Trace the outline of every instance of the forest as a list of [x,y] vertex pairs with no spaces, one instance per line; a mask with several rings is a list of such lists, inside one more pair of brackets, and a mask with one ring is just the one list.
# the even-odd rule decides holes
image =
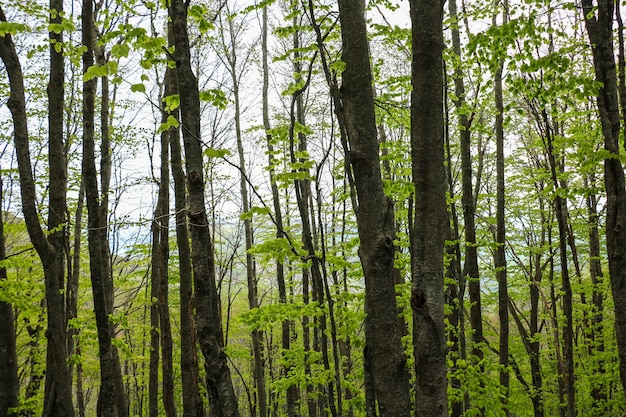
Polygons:
[[622,1],[607,0],[25,0],[0,2],[0,416],[42,417],[254,417],[623,416],[626,412],[626,66]]

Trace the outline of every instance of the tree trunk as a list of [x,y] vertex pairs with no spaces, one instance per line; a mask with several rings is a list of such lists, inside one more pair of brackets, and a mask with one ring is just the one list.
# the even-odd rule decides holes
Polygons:
[[[205,412],[199,389],[198,363],[194,317],[192,264],[188,230],[186,185],[181,152],[179,129],[171,128],[170,133],[171,162],[176,218],[176,237],[179,261],[180,297],[181,368],[183,413],[183,417],[205,417]],[[178,83],[175,70],[166,71],[166,96],[178,94]],[[168,26],[168,37],[170,46],[174,44],[174,40],[171,23]],[[179,121],[179,109],[173,109],[170,114]]]
[[[500,369],[499,376],[502,404],[506,416],[510,415],[508,404],[510,382],[509,365],[509,301],[507,277],[507,266],[505,250],[506,240],[505,197],[505,167],[504,144],[504,112],[502,82],[502,76],[504,63],[501,59],[494,75],[494,98],[496,111],[495,120],[496,160],[496,240],[496,247],[494,255],[494,264],[498,286],[499,345],[499,361]],[[507,22],[507,9],[503,13],[503,24]],[[494,14],[494,27],[496,18]],[[506,3],[505,9],[509,7]]]
[[[447,316],[451,329],[448,335],[450,346],[449,358],[452,360],[453,364],[450,370],[451,377],[449,383],[455,395],[451,401],[451,417],[461,417],[465,410],[464,404],[468,401],[468,394],[463,389],[461,379],[455,374],[458,370],[457,360],[467,360],[466,353],[464,324],[465,316],[464,312],[465,278],[462,273],[458,215],[456,210],[454,186],[451,168],[452,164],[449,135],[446,133],[446,155],[447,161],[446,170],[448,190],[451,199],[449,214],[449,220],[446,231],[450,242],[446,246],[447,265],[445,277],[455,281],[447,286],[446,295],[446,303],[452,308]],[[455,0],[450,0],[451,5]]]
[[612,40],[613,34],[612,28],[614,5],[614,0],[598,0],[596,10],[592,0],[582,0],[584,18],[592,49],[596,80],[602,83],[597,99],[605,149],[612,154],[604,160],[604,174],[607,197],[606,224],[606,240],[610,279],[614,303],[616,339],[618,349],[620,376],[622,387],[626,397],[626,230],[623,226],[626,222],[626,193],[623,167],[618,156],[620,152],[619,140],[620,130],[620,119],[614,51]]
[[[65,209],[66,171],[63,130],[64,64],[62,51],[56,51],[55,42],[51,42],[50,81],[48,87],[49,111],[49,146],[48,150],[50,171],[49,192],[49,209],[48,228],[50,233],[46,234],[42,228],[37,210],[36,191],[30,157],[23,75],[18,56],[10,34],[0,37],[0,57],[4,63],[9,78],[10,94],[7,105],[12,115],[14,128],[14,144],[17,156],[23,212],[29,237],[41,259],[44,270],[48,319],[48,327],[46,334],[48,341],[46,375],[46,393],[44,401],[44,415],[67,416],[73,417],[74,413],[72,404],[71,385],[67,363],[67,335],[64,296],[63,292],[65,271]],[[58,0],[53,0],[50,7],[56,11],[51,17],[52,22],[61,22],[62,2]],[[49,33],[53,41],[62,40],[61,33]],[[6,22],[6,17],[0,7],[0,21]]]
[[[269,96],[268,92],[269,86],[268,45],[267,46],[268,18],[267,7],[263,7],[262,47],[263,82],[262,89],[262,110],[263,124],[266,135],[266,140],[268,151],[268,162],[274,212],[276,227],[276,237],[279,239],[285,237],[281,204],[275,172],[275,168],[276,162],[274,156],[274,148],[269,115]],[[284,264],[279,258],[276,263],[276,273],[279,296],[279,302],[283,304],[287,304],[287,294],[286,290]],[[287,389],[286,396],[286,409],[288,417],[295,417],[296,413],[296,404],[298,389],[297,384],[290,384]],[[281,322],[281,346],[285,355],[290,349],[291,329],[291,323],[288,319]],[[288,376],[293,366],[291,363],[286,363],[282,371],[283,378]]]
[[[108,240],[109,198],[111,175],[111,151],[109,122],[110,100],[109,81],[107,76],[101,77],[100,127],[100,162],[99,166],[100,180],[100,199],[99,208],[100,224],[107,227],[101,227],[99,236],[101,253],[103,282],[108,313],[114,314],[114,288],[112,268],[112,259]],[[129,410],[125,392],[120,360],[117,348],[112,342],[112,371],[115,384],[115,399],[118,417],[128,417]],[[105,51],[105,45],[100,45],[99,38],[94,47],[94,53],[97,65],[104,67],[108,64],[108,58]],[[111,340],[115,339],[116,326],[113,322],[109,321]],[[96,8],[94,15],[98,14],[100,10]],[[101,7],[103,3],[98,3],[96,7]]]
[[[168,270],[169,260],[169,222],[170,200],[169,146],[171,132],[177,128],[172,127],[161,134],[161,145],[160,178],[158,201],[158,216],[155,215],[156,225],[159,230],[159,242],[157,263],[159,271],[158,311],[159,315],[160,339],[162,358],[163,402],[166,417],[176,417],[173,359],[173,345],[169,306],[169,274]],[[165,74],[165,96],[170,95],[170,89],[168,75]],[[167,121],[170,112],[162,110],[163,120]],[[173,70],[167,68],[166,73]]]
[[[83,175],[88,216],[88,241],[93,299],[99,346],[101,384],[98,399],[97,412],[99,417],[118,417],[117,400],[119,395],[116,391],[115,370],[109,313],[106,284],[108,270],[104,264],[108,257],[104,258],[102,244],[106,245],[106,239],[102,240],[103,230],[106,230],[106,223],[103,224],[95,160],[94,120],[95,116],[95,78],[83,82]],[[82,15],[82,39],[85,49],[83,53],[83,74],[94,64],[93,49],[94,44],[93,11],[93,0],[84,0]]]
[[[392,203],[384,193],[380,163],[368,42],[364,14],[364,2],[360,0],[339,0],[339,13],[343,50],[342,57],[345,67],[342,77],[340,116],[344,119],[350,154],[345,156],[350,163],[357,195],[358,207],[355,206],[360,244],[359,254],[365,279],[365,316],[366,362],[371,359],[371,373],[380,416],[410,416],[410,400],[406,359],[400,338],[404,333],[403,323],[398,318],[394,278],[394,252],[395,220],[392,215]],[[441,279],[443,285],[443,272]]]
[[[229,40],[224,38],[224,27],[220,31],[223,50],[232,82],[232,88],[235,111],[234,116],[236,143],[239,161],[240,189],[243,213],[250,212],[250,204],[247,181],[248,180],[241,128],[241,104],[239,94],[240,88],[238,71],[242,70],[238,68],[237,55],[237,42],[233,19],[226,19],[228,26]],[[254,406],[258,406],[258,412],[251,410],[255,416],[268,417],[267,398],[265,384],[264,362],[262,348],[263,332],[255,328],[251,332],[253,360],[253,377],[256,390]],[[246,262],[246,275],[248,290],[248,305],[251,310],[259,307],[255,261],[253,255],[250,251],[253,245],[253,231],[251,219],[247,217],[243,220],[244,226]]]
[[411,303],[413,310],[413,336],[416,378],[416,393],[415,416],[447,416],[446,344],[444,318],[443,260],[445,224],[448,220],[446,201],[446,179],[444,163],[443,82],[442,56],[443,46],[443,1],[410,0],[410,11],[412,30],[412,46],[411,141],[412,170],[415,187],[415,215],[411,239],[412,273],[413,284]]
[[169,15],[172,21],[172,32],[174,36],[176,67],[179,91],[185,91],[180,96],[180,106],[187,171],[187,185],[189,192],[189,202],[188,214],[191,226],[192,266],[195,279],[196,322],[199,342],[204,358],[210,405],[213,415],[217,417],[239,417],[237,400],[234,391],[226,356],[222,349],[224,342],[221,324],[220,305],[216,286],[215,263],[213,248],[206,210],[204,193],[205,189],[200,122],[200,104],[197,80],[192,71],[190,49],[187,27],[187,5],[181,0],[173,0],[169,7]]
[[554,154],[553,131],[549,121],[545,110],[542,110],[543,115],[547,145],[548,157],[553,185],[556,191],[554,202],[559,234],[559,246],[563,303],[562,307],[565,318],[565,324],[562,328],[563,332],[563,356],[565,369],[562,377],[567,400],[566,408],[568,417],[572,417],[576,416],[574,383],[575,381],[574,368],[573,331],[573,318],[572,291],[569,272],[567,246],[568,237],[567,230],[567,220],[568,212],[565,199],[558,193],[559,185],[557,174],[556,158]]
[[[605,351],[603,317],[603,310],[604,296],[602,287],[603,275],[601,260],[599,232],[598,228],[599,220],[599,216],[597,210],[597,197],[594,193],[590,193],[587,197],[588,220],[589,226],[589,269],[592,285],[592,304],[590,338],[590,353],[596,352],[601,355]],[[605,371],[604,360],[598,359],[596,362],[594,371],[592,375],[597,377],[592,379],[591,386],[591,394],[594,401],[593,408],[601,415],[607,412],[605,403],[607,399],[608,386],[607,388],[604,377]],[[595,189],[595,180],[591,175],[588,186],[592,189]]]
[[[10,415],[9,410],[19,405],[19,386],[16,347],[15,319],[13,312],[13,306],[9,303],[5,301],[0,301],[0,417],[4,417]],[[6,258],[5,248],[4,227],[4,214],[0,209],[0,262]],[[0,267],[0,282],[7,279],[7,272],[5,267]],[[3,201],[2,178],[0,178],[0,205]]]

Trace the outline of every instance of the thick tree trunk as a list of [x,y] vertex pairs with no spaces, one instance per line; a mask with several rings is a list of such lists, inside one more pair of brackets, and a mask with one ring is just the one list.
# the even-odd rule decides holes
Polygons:
[[364,16],[364,2],[360,0],[339,0],[339,14],[342,32],[343,58],[345,69],[342,75],[341,103],[350,152],[346,157],[350,162],[357,194],[358,207],[354,208],[356,212],[360,242],[359,256],[362,264],[366,287],[365,310],[366,363],[371,359],[371,373],[380,416],[410,416],[410,400],[406,359],[401,342],[401,337],[404,333],[403,323],[398,319],[394,278],[394,252],[395,220],[392,216],[392,203],[384,193],[381,172],[368,41]]
[[413,179],[415,186],[415,217],[411,239],[412,273],[413,285],[411,302],[413,310],[413,336],[416,378],[415,416],[447,416],[446,342],[444,320],[443,258],[446,223],[448,219],[446,203],[446,179],[444,163],[443,98],[443,70],[442,66],[443,34],[442,22],[443,12],[443,1],[410,0],[412,35],[411,150]]
[[620,130],[620,116],[617,89],[617,80],[612,39],[613,35],[612,27],[614,6],[614,0],[598,0],[596,10],[592,0],[582,0],[584,18],[592,49],[596,80],[602,83],[597,99],[604,140],[604,148],[612,154],[604,162],[604,173],[607,198],[606,229],[606,240],[611,286],[614,301],[616,338],[618,350],[621,383],[626,396],[626,230],[623,225],[626,224],[626,194],[623,165],[617,156],[620,152],[619,140]]
[[192,71],[190,49],[187,27],[187,5],[181,0],[172,0],[169,9],[169,15],[172,21],[172,32],[174,36],[176,67],[179,91],[185,91],[180,96],[180,105],[187,172],[187,185],[189,192],[189,207],[188,212],[191,228],[192,264],[195,281],[195,293],[198,339],[204,358],[210,405],[213,415],[217,417],[239,417],[238,406],[225,353],[222,349],[224,342],[221,324],[220,305],[216,283],[214,254],[206,209],[204,193],[205,189],[200,122],[200,104],[197,80]]
[[[71,385],[67,363],[67,336],[64,293],[65,259],[65,234],[62,226],[66,223],[65,213],[66,170],[63,131],[64,64],[62,51],[57,51],[51,41],[50,81],[48,87],[50,113],[49,118],[49,166],[51,174],[49,184],[49,210],[48,227],[52,232],[47,235],[42,228],[37,210],[35,186],[30,156],[23,77],[20,63],[10,34],[6,34],[0,38],[0,55],[8,75],[11,92],[7,104],[12,115],[14,128],[14,144],[17,156],[23,212],[29,237],[42,261],[46,291],[46,304],[48,316],[48,327],[46,334],[48,341],[46,375],[46,393],[44,401],[44,415],[73,416],[74,412],[72,404]],[[50,8],[57,10],[51,17],[51,22],[59,22],[63,4],[58,0],[53,0]],[[50,33],[51,40],[62,40],[62,34]],[[3,11],[0,7],[0,21],[7,21]],[[54,109],[61,109],[60,114]]]

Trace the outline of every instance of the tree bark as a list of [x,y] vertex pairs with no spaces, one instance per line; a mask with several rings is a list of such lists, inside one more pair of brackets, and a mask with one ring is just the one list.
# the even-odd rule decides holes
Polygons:
[[410,400],[406,359],[400,338],[404,333],[403,324],[398,318],[394,278],[394,252],[395,220],[392,215],[392,203],[384,192],[381,172],[374,104],[369,48],[366,29],[364,4],[363,0],[338,0],[343,50],[342,59],[345,64],[340,92],[341,101],[340,114],[344,118],[350,153],[346,157],[350,162],[357,194],[358,207],[354,207],[357,217],[357,223],[360,240],[359,254],[365,279],[365,313],[366,362],[371,359],[371,371],[378,409],[381,416],[410,416]]
[[[0,417],[11,416],[10,409],[19,406],[19,385],[16,346],[15,320],[13,312],[13,306],[9,303],[5,301],[0,301]],[[0,209],[0,262],[6,258],[5,248],[4,227],[4,214]],[[0,267],[0,282],[7,279],[7,272],[5,267]],[[0,205],[3,201],[3,195],[2,178],[0,178]]]
[[187,5],[181,0],[173,0],[169,7],[169,15],[172,21],[172,32],[174,36],[176,67],[179,91],[186,92],[180,95],[180,106],[187,171],[187,185],[189,193],[189,205],[188,212],[191,228],[192,264],[195,280],[196,322],[199,342],[204,358],[210,405],[213,415],[217,417],[239,417],[237,399],[235,395],[226,356],[222,349],[224,342],[221,324],[220,305],[216,283],[214,254],[206,209],[204,193],[205,189],[200,122],[200,104],[197,80],[191,68],[191,57],[187,26]]
[[412,30],[412,44],[411,141],[412,171],[415,188],[415,214],[411,240],[412,272],[413,285],[411,303],[413,310],[413,336],[416,378],[416,393],[415,416],[447,416],[446,342],[444,320],[443,256],[446,225],[448,219],[446,203],[446,179],[444,163],[443,82],[442,54],[443,48],[443,1],[410,0],[410,11]]
[[[182,161],[179,129],[170,129],[170,140],[172,177],[174,185],[174,192],[176,219],[176,236],[178,250],[180,286],[181,366],[183,413],[183,417],[204,417],[205,413],[203,401],[200,395],[199,386],[197,343],[194,320],[193,291],[193,285],[191,252],[189,243],[188,220],[186,213],[187,205],[187,199],[185,185],[185,175]],[[178,85],[175,70],[166,72],[166,85],[171,95],[178,94]],[[168,36],[173,45],[173,37],[171,23],[168,27]],[[172,110],[172,116],[179,121],[179,110]]]
[[[496,111],[495,120],[496,158],[496,229],[495,238],[496,246],[494,254],[494,264],[498,286],[499,346],[499,363],[500,367],[499,376],[502,406],[506,416],[510,415],[508,403],[510,383],[509,364],[509,301],[507,277],[507,264],[505,251],[506,239],[505,198],[505,167],[504,144],[504,112],[502,82],[502,77],[504,62],[501,58],[494,76],[494,99]],[[503,13],[503,23],[506,23],[507,15],[507,9]],[[497,17],[494,15],[494,26]],[[509,5],[505,3],[505,10]]]
[[[108,256],[103,257],[103,253],[109,253],[102,246],[107,244],[104,231],[107,226],[103,221],[95,161],[95,145],[94,132],[96,79],[91,79],[83,82],[83,157],[82,166],[88,218],[88,241],[92,290],[99,346],[101,384],[98,398],[97,411],[99,417],[118,417],[117,399],[124,393],[116,392],[115,367],[111,330],[109,319],[109,303],[106,286],[108,268],[103,264],[108,261]],[[93,4],[92,0],[83,0],[82,21],[82,41],[85,48],[83,55],[83,74],[94,64],[94,23]]]
[[606,242],[611,286],[614,303],[616,339],[618,349],[620,376],[622,387],[626,396],[626,228],[626,193],[623,167],[619,158],[620,150],[619,142],[620,126],[620,116],[617,89],[617,79],[614,55],[612,26],[614,6],[614,0],[598,0],[596,10],[592,0],[583,0],[582,4],[586,28],[591,44],[596,80],[602,83],[597,96],[597,102],[604,140],[604,148],[612,155],[604,160],[604,175],[607,198],[606,223]]
[[[0,57],[4,63],[9,78],[10,94],[7,105],[12,115],[14,128],[14,144],[17,156],[23,212],[29,237],[42,261],[46,292],[46,305],[48,316],[48,328],[45,334],[48,340],[46,374],[46,393],[44,401],[44,415],[65,416],[73,417],[74,413],[72,404],[71,385],[67,363],[67,333],[65,311],[65,301],[63,292],[65,272],[65,208],[66,170],[64,147],[62,110],[58,119],[52,119],[56,108],[63,109],[64,64],[62,51],[56,51],[55,42],[63,38],[61,33],[50,33],[51,43],[51,73],[48,88],[49,107],[52,111],[49,117],[49,168],[56,176],[50,176],[49,187],[49,202],[48,235],[42,228],[37,210],[36,191],[33,175],[29,145],[23,75],[18,56],[10,34],[0,37]],[[51,9],[56,10],[51,16],[51,22],[61,22],[62,2],[52,0]],[[0,21],[6,22],[6,17],[0,7]]]

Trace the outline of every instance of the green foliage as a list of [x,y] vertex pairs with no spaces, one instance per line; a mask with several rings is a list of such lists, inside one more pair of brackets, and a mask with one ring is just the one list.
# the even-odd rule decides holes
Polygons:
[[11,35],[15,35],[19,32],[27,31],[27,27],[24,23],[4,22],[0,22],[0,36],[4,37],[8,34]]

